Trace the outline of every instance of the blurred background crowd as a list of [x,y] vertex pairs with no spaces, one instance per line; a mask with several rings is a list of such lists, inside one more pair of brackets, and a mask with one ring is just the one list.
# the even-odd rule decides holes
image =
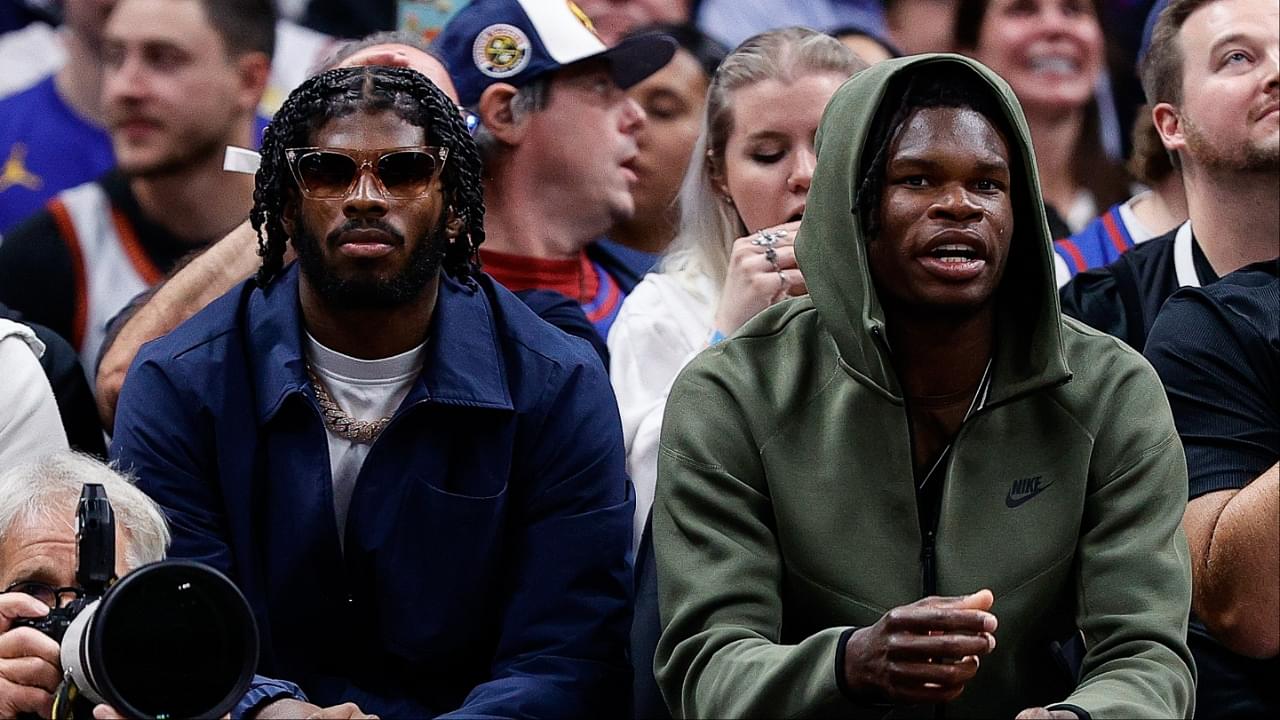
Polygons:
[[[694,60],[709,41],[729,50],[757,31],[797,24],[833,34],[870,63],[900,54],[961,51],[989,65],[1012,83],[1035,129],[1037,158],[1056,231],[1066,238],[1111,206],[1130,197],[1137,184],[1155,185],[1160,163],[1142,156],[1153,153],[1150,128],[1135,124],[1143,98],[1135,67],[1144,45],[1143,27],[1154,0],[1052,2],[966,2],[959,0],[831,0],[737,2],[730,0],[583,0],[579,4],[607,44],[657,25],[680,26],[699,35],[690,55]],[[17,116],[8,104],[0,129],[6,172],[0,184],[0,233],[8,232],[60,190],[95,178],[115,165],[106,134],[108,123],[99,90],[103,66],[101,35],[113,3],[106,0],[4,0],[0,5],[0,98],[56,89],[45,101],[57,104],[66,118],[60,143],[76,143],[75,163],[50,161],[55,148],[22,135],[20,123],[32,123],[36,108]],[[429,41],[466,0],[280,0],[269,75],[258,108],[264,118],[341,40],[361,38],[379,31],[408,30]],[[656,108],[653,88],[637,89],[659,138],[684,125],[684,145],[690,146],[700,103],[699,79],[678,59],[654,82],[684,95]],[[663,156],[675,164],[655,171],[650,208],[667,207],[683,170],[680,137],[672,137]],[[626,228],[618,235],[630,247],[653,250],[664,246],[658,228]],[[702,50],[703,73],[715,66]],[[58,144],[57,155],[70,155],[67,144]],[[1161,226],[1148,228],[1156,236],[1168,228]]]
[[[597,51],[548,62],[543,75],[523,79],[524,55],[503,56],[499,40],[533,34],[536,48],[570,41],[526,28],[509,37],[473,19],[479,34],[445,30],[470,4],[456,0],[0,0],[0,324],[0,363],[0,403],[29,394],[43,375],[55,400],[8,424],[0,409],[0,470],[33,456],[44,441],[106,459],[122,385],[138,350],[257,272],[266,249],[248,223],[264,130],[295,89],[324,69],[355,65],[410,67],[427,76],[457,106],[484,162],[485,245],[476,254],[483,269],[546,321],[588,341],[606,368],[620,412],[627,472],[637,491],[630,551],[641,564],[656,490],[659,429],[672,380],[691,359],[773,304],[807,291],[792,245],[803,220],[822,112],[840,84],[871,65],[918,53],[956,53],[977,60],[1008,81],[1029,126],[1063,310],[1143,351],[1160,306],[1178,287],[1199,286],[1276,255],[1275,148],[1226,122],[1232,117],[1270,118],[1278,88],[1273,27],[1263,30],[1273,56],[1256,58],[1263,98],[1187,93],[1205,139],[1176,153],[1157,127],[1148,95],[1180,60],[1153,48],[1156,19],[1168,0],[579,0],[567,3],[608,59],[608,72],[577,61]],[[1275,633],[1259,648],[1237,624],[1224,651],[1196,624],[1204,645],[1196,659],[1229,690],[1201,706],[1224,716],[1277,710]],[[1279,415],[1273,394],[1242,430],[1257,466],[1236,474],[1232,491],[1247,486],[1264,471],[1274,503]],[[1212,191],[1232,177],[1237,214],[1256,208],[1261,239],[1233,244],[1224,238],[1226,204]],[[1225,491],[1229,485],[1197,484],[1192,457],[1192,494]],[[1274,533],[1252,514],[1249,527],[1274,547]],[[1280,349],[1273,341],[1262,364],[1274,374]],[[1121,258],[1144,243],[1152,249],[1126,265]],[[1209,413],[1192,401],[1182,410],[1198,418]],[[1161,101],[1183,103],[1180,69],[1177,90]],[[1263,613],[1274,613],[1276,592],[1268,590]],[[1214,125],[1213,103],[1222,102],[1222,126]],[[1275,308],[1262,335],[1276,336]]]

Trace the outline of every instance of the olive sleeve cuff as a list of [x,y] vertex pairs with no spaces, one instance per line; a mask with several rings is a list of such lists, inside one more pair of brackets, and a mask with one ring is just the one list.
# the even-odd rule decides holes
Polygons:
[[875,710],[883,710],[886,714],[897,706],[892,703],[860,694],[849,687],[844,670],[848,640],[858,628],[850,627],[841,633],[837,646],[834,669],[837,687],[842,695],[857,707]]
[[1053,710],[1066,710],[1074,713],[1082,720],[1092,720],[1090,713],[1086,710],[1076,705],[1065,703],[1057,703],[1047,707],[1046,709]]

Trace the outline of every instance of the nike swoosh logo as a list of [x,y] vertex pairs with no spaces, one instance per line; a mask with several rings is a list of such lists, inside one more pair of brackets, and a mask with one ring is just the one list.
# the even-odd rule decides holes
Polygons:
[[1018,493],[1014,490],[1024,481],[1017,481],[1010,489],[1006,497],[1005,503],[1008,508],[1016,508],[1024,504],[1052,485],[1056,481],[1051,481],[1047,484],[1041,485],[1037,477],[1031,487],[1025,490],[1020,487]]

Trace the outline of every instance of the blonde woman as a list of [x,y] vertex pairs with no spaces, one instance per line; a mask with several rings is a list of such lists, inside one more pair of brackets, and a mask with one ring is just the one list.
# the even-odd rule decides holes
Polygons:
[[637,546],[654,496],[658,439],[667,392],[679,371],[700,351],[732,333],[755,314],[786,297],[805,293],[804,279],[795,262],[793,243],[804,210],[815,159],[813,141],[824,108],[837,87],[866,64],[835,38],[803,28],[784,28],[748,38],[723,61],[710,82],[701,132],[680,192],[681,227],[657,273],[648,274],[625,301],[610,333],[611,377],[622,415],[628,470],[637,491],[634,537]]

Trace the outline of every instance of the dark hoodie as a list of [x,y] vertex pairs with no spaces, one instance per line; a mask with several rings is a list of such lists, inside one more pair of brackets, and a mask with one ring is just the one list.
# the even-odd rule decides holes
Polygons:
[[[985,587],[994,591],[997,647],[946,713],[953,717],[1011,717],[1023,708],[1065,702],[1100,717],[1185,717],[1193,708],[1194,674],[1185,641],[1191,577],[1180,521],[1186,501],[1186,466],[1160,382],[1142,357],[1111,337],[1060,317],[1050,247],[1027,124],[1009,87],[975,61],[952,55],[926,55],[886,61],[858,74],[834,94],[817,135],[818,160],[796,249],[811,295],[774,306],[687,366],[670,392],[660,447],[654,526],[663,631],[655,661],[659,683],[674,714],[687,717],[881,715],[887,711],[848,698],[837,678],[840,638],[849,628],[873,625],[885,611],[923,597],[922,535],[915,494],[909,428],[901,388],[883,339],[885,318],[870,278],[862,229],[853,208],[868,133],[892,82],[904,74],[943,68],[969,74],[995,98],[1015,136],[1008,138],[1025,171],[1014,179],[1015,227],[1005,278],[997,293],[996,352],[988,401],[959,429],[944,477],[933,577],[939,595],[964,595]],[[1087,647],[1078,683],[1049,649],[1079,631]],[[933,708],[903,708],[898,715],[933,715]]]

